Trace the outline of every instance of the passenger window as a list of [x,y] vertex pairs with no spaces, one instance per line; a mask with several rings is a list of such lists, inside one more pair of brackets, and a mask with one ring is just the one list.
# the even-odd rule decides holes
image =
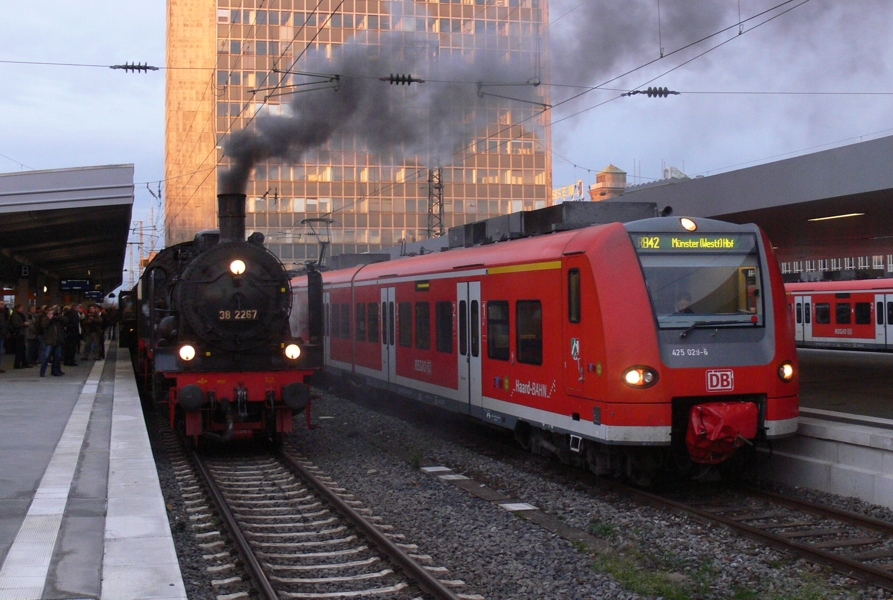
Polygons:
[[805,323],[810,325],[811,321],[811,304],[807,302],[804,306],[805,310]]
[[801,322],[802,324],[802,304],[797,302],[796,307],[796,323],[800,324]]
[[884,325],[884,302],[878,302],[876,310],[877,316],[877,325]]
[[341,317],[341,337],[345,339],[350,339],[350,305],[351,304],[347,303],[342,304]]
[[538,365],[542,364],[542,351],[543,347],[542,330],[542,310],[540,301],[519,301],[516,306],[517,332],[517,348],[518,362]]
[[399,315],[398,313],[399,342],[400,346],[407,347],[412,347],[412,302],[400,302],[398,305]]
[[[830,324],[830,303],[816,303],[815,308],[815,320],[816,324]],[[807,318],[807,323],[809,322]]]
[[480,313],[479,302],[476,300],[472,300],[471,305],[471,353],[472,357],[478,357],[480,353],[480,332],[479,328],[480,318]]
[[430,349],[430,304],[427,302],[417,302],[415,306],[416,336],[415,334],[416,348],[426,350]]
[[379,334],[379,306],[377,302],[368,303],[368,342],[377,342]]
[[383,346],[388,344],[387,335],[388,330],[388,326],[390,322],[388,315],[387,306],[387,302],[382,302],[381,306],[382,326],[381,332],[382,334],[381,341]]
[[506,301],[489,301],[487,307],[488,351],[488,357],[500,360],[509,360],[510,355],[509,336],[509,303]]
[[340,329],[341,321],[341,304],[332,304],[331,317],[331,338],[337,338],[341,337]]
[[395,343],[395,303],[391,301],[387,302],[388,308],[388,345],[393,346]]
[[855,305],[855,324],[871,324],[871,302],[857,302]]
[[462,356],[467,356],[467,302],[463,300],[459,304],[459,351]]
[[851,324],[851,303],[835,303],[835,320],[836,324]]
[[887,302],[887,324],[889,325],[893,324],[893,302]]
[[356,339],[359,341],[366,341],[366,306],[363,302],[356,305],[356,315],[355,319],[356,323]]
[[436,302],[436,347],[439,352],[452,353],[452,303],[448,301]]
[[575,268],[568,271],[568,320],[572,323],[579,323],[581,319],[581,303],[580,270]]

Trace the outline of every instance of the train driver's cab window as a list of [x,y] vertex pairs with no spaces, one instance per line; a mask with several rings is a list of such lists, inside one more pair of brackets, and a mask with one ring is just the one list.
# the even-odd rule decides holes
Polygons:
[[580,323],[581,319],[581,286],[580,284],[581,278],[579,269],[575,268],[568,271],[568,321],[572,323]]
[[509,303],[506,301],[488,301],[487,306],[488,357],[500,360],[509,360],[510,349],[509,334]]
[[830,303],[815,303],[815,324],[830,324],[831,320],[830,316],[831,314],[830,307]]
[[540,301],[530,300],[526,301],[519,301],[516,306],[517,318],[517,351],[518,361],[522,363],[538,365],[542,364],[543,347],[542,307]]
[[756,237],[753,233],[716,233],[704,232],[675,234],[661,233],[630,233],[632,241],[637,251],[655,316],[661,329],[686,329],[693,326],[720,327],[760,326],[764,324],[765,304],[761,260]]

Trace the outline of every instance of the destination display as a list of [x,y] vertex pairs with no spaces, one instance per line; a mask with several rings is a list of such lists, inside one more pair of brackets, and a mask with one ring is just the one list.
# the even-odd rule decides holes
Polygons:
[[638,252],[654,252],[658,253],[671,252],[722,252],[749,253],[755,248],[756,242],[755,237],[751,234],[700,234],[696,233],[686,234],[635,234],[631,234],[634,246]]

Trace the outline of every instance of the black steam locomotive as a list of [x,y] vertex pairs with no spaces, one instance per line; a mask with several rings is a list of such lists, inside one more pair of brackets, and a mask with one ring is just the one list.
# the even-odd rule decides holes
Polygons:
[[322,366],[322,287],[320,274],[310,267],[311,289],[300,301],[307,306],[293,306],[288,273],[278,258],[263,246],[263,234],[255,233],[245,240],[245,196],[241,194],[219,194],[218,199],[219,230],[199,232],[193,240],[166,248],[151,259],[135,289],[121,298],[131,307],[132,321],[122,324],[122,333],[133,327],[129,339],[138,380],[152,405],[168,408],[172,426],[197,444],[202,436],[225,440],[262,435],[280,443],[283,434],[292,430],[293,414],[309,409],[310,395],[307,379]]

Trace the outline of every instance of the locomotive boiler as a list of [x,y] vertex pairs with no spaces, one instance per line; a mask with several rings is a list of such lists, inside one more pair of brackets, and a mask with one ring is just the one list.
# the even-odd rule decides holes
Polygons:
[[[150,261],[132,295],[136,324],[133,346],[137,374],[151,403],[169,410],[170,425],[196,443],[204,436],[221,440],[264,435],[279,443],[283,434],[292,430],[293,415],[309,409],[310,396],[308,378],[321,367],[320,339],[321,299],[320,274],[311,268],[308,275],[310,291],[299,308],[293,305],[288,273],[278,258],[263,245],[263,234],[256,233],[245,239],[245,195],[221,193],[218,197],[218,230],[199,232],[193,240],[163,249]],[[303,316],[293,332],[290,317],[293,310]]]

